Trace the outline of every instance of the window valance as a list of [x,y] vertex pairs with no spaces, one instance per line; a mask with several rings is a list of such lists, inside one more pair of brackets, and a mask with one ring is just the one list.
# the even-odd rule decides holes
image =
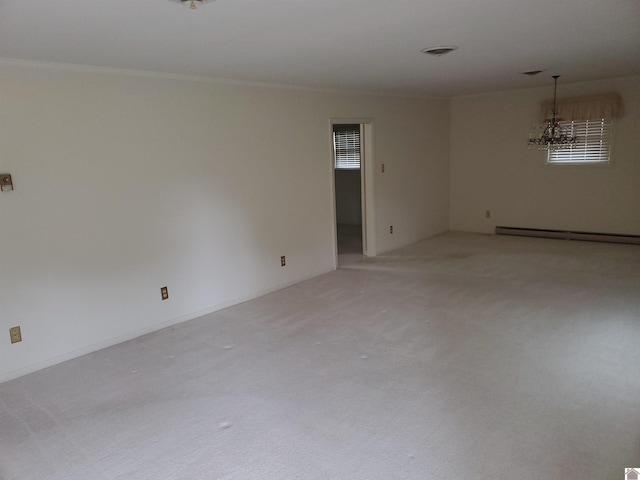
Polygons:
[[[582,121],[598,119],[604,119],[609,120],[617,118],[621,118],[624,114],[622,100],[619,94],[616,93],[612,94],[603,94],[562,99],[557,102],[558,117],[563,120],[568,121]],[[551,118],[551,114],[552,100],[547,100],[541,104],[541,114],[543,120]]]

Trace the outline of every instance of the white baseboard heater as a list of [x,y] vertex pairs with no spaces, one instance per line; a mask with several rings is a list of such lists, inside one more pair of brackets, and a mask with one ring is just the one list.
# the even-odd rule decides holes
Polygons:
[[640,245],[640,236],[636,235],[611,234],[605,233],[581,232],[527,228],[523,228],[500,226],[496,226],[495,233],[499,235],[508,235],[547,238],[557,239],[602,242],[630,244]]

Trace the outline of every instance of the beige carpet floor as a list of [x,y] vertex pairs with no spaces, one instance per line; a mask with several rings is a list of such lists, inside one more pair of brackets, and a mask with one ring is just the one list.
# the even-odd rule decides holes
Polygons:
[[277,292],[0,385],[0,477],[4,480],[229,479],[372,480],[508,480],[622,480],[625,467],[640,465],[640,247],[538,239],[447,233],[387,255],[370,258]]
[[342,267],[361,260],[365,258],[363,254],[362,225],[341,224],[337,224],[337,237],[338,259],[338,266]]

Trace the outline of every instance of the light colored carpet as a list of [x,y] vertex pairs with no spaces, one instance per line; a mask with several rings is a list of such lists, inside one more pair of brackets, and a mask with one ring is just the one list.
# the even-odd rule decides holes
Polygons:
[[640,464],[640,247],[634,246],[447,233],[385,256],[369,259],[257,299],[0,385],[0,477],[7,480],[78,479],[86,480],[147,479],[443,480],[465,478],[477,480],[621,480],[626,467]]
[[342,224],[338,223],[337,228],[338,265],[342,267],[361,260],[365,258],[363,254],[362,225]]

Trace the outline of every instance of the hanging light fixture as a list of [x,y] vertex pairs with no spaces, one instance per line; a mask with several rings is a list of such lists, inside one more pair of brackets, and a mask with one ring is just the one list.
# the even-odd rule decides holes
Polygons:
[[546,120],[547,123],[544,129],[540,126],[537,130],[539,136],[534,136],[534,131],[530,132],[530,137],[528,141],[529,147],[547,150],[552,150],[569,147],[575,144],[577,140],[576,135],[570,135],[560,124],[561,119],[557,116],[557,80],[560,76],[554,74],[554,95],[551,113],[551,119]]
[[176,3],[187,4],[189,4],[189,8],[193,10],[197,9],[197,4],[201,4],[210,2],[215,0],[170,0]]

